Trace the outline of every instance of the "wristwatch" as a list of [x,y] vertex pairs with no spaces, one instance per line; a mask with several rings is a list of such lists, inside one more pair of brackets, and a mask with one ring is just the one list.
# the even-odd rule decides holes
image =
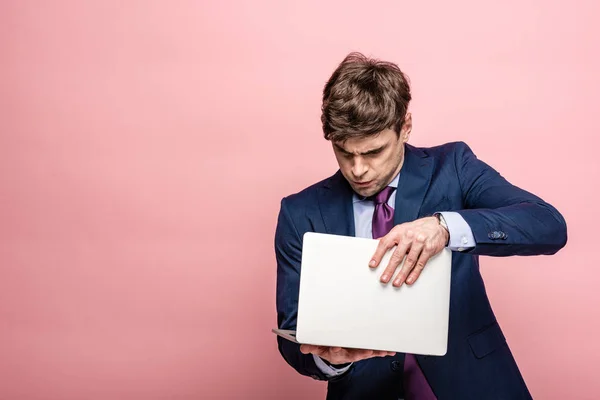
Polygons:
[[446,229],[448,232],[448,227],[446,222],[442,214],[440,213],[435,213],[434,215],[438,220],[438,221],[442,227]]
[[435,213],[434,215],[437,219],[439,223],[448,233],[448,240],[446,244],[446,247],[448,244],[450,239],[449,235],[449,231],[448,226],[442,214],[440,213]]

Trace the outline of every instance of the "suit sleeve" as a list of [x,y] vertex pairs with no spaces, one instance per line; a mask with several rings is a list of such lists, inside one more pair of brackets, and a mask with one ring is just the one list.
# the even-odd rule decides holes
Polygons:
[[[277,264],[277,288],[276,300],[278,327],[282,329],[296,330],[300,276],[301,254],[302,245],[301,238],[293,222],[285,199],[282,199],[275,237],[275,249]],[[278,346],[279,351],[287,363],[301,374],[320,380],[329,380],[333,378],[326,375],[317,365],[311,353],[306,355],[300,352],[300,345],[277,336]]]
[[467,252],[473,254],[497,256],[554,254],[567,243],[567,232],[566,223],[562,215],[551,205],[534,195],[511,184],[490,166],[478,159],[468,146],[462,142],[457,145],[455,161],[462,193],[465,209],[458,212],[470,226],[477,245]]

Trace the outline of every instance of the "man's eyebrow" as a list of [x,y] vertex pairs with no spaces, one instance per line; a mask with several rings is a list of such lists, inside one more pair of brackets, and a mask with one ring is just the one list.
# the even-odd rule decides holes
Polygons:
[[[381,151],[386,148],[388,145],[387,143],[383,145],[374,149],[371,149],[364,152],[358,153],[361,155],[368,155],[377,153]],[[345,154],[355,154],[350,152],[349,152],[343,148],[339,145],[334,143],[334,146],[340,151]]]
[[377,153],[381,151],[387,147],[387,144],[385,144],[377,148],[369,150],[365,152],[361,153],[361,155],[367,155]]

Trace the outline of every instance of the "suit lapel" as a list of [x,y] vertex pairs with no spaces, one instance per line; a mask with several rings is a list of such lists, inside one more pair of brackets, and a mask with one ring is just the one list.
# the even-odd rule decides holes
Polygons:
[[433,160],[429,157],[421,150],[406,144],[404,164],[401,170],[396,195],[394,217],[394,225],[412,221],[418,218],[421,205],[430,183],[433,170]]
[[319,191],[319,205],[327,233],[346,236],[355,236],[354,218],[352,204],[352,189],[339,170],[335,175],[331,177],[328,181]]

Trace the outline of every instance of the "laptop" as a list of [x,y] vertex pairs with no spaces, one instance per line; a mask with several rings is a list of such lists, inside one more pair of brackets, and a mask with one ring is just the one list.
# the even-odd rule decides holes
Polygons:
[[368,268],[368,264],[378,245],[378,240],[309,232],[304,235],[302,253],[297,324],[296,331],[290,330],[273,329],[274,333],[297,343],[442,356],[447,352],[452,253],[449,249],[445,249],[429,260],[417,281],[412,285],[403,284],[400,288],[393,287],[392,283],[382,284],[380,278],[395,248],[387,252],[377,269]]

